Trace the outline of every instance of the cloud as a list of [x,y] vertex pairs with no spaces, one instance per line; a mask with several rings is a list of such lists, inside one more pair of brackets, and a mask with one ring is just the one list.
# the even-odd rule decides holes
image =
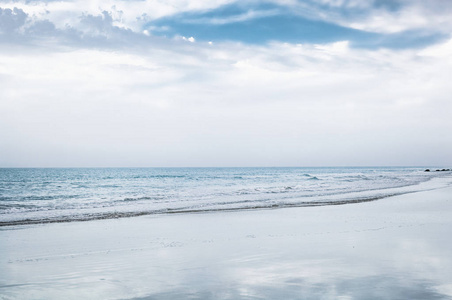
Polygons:
[[[103,1],[84,6],[78,1],[36,2],[32,5],[28,2],[15,2],[1,10],[0,73],[0,166],[117,166],[358,165],[424,165],[452,163],[449,155],[452,144],[448,132],[452,125],[449,113],[452,109],[450,100],[451,38],[427,39],[436,30],[426,27],[425,40],[415,47],[358,47],[352,36],[331,40],[298,42],[276,39],[262,43],[237,42],[237,40],[209,42],[191,34],[180,34],[178,38],[159,36],[150,27],[147,33],[145,23],[158,18],[178,14],[218,17],[214,12],[229,2],[177,1],[161,3]],[[313,2],[279,1],[278,5],[295,8],[302,4],[313,12],[310,17],[319,19],[334,15],[338,23],[349,24],[359,19],[364,25],[375,12],[400,13],[410,4],[402,2],[395,6],[383,3],[364,6],[362,1],[326,1],[316,6]],[[390,38],[405,44],[415,44],[421,31],[369,35],[383,39],[375,43],[381,45]],[[360,19],[357,15],[346,19],[342,7],[357,10],[371,10]],[[271,16],[262,16],[246,20],[249,25]],[[224,17],[240,15],[241,8]],[[414,2],[413,7],[421,7],[422,2]],[[336,12],[321,7],[337,7]],[[425,15],[437,9],[432,5]]]
[[116,26],[111,13],[104,11],[97,15],[83,14],[78,17],[77,21],[60,28],[54,23],[47,19],[41,19],[26,13],[21,9],[15,8],[2,10],[0,33],[1,39],[0,44],[20,44],[38,48],[45,47],[64,47],[87,48],[100,47],[105,49],[108,48],[123,47],[130,43],[134,43],[134,47],[140,47],[141,44],[155,44],[157,41],[162,42],[159,38],[150,37],[142,32],[135,32],[127,28]]
[[201,18],[182,21],[185,23],[198,24],[202,24],[221,25],[233,23],[244,22],[259,18],[277,15],[280,12],[277,10],[265,10],[261,11],[249,10],[248,11],[234,15],[225,17]]
[[97,44],[90,36],[126,39],[124,35],[131,36],[143,33],[165,37],[192,36],[199,41],[211,41],[234,40],[245,42],[266,43],[270,41],[278,41],[296,43],[323,43],[350,40],[355,47],[390,47],[399,48],[420,47],[449,38],[452,27],[450,15],[452,7],[447,1],[387,1],[383,0],[365,1],[339,1],[325,0],[319,1],[305,0],[301,1],[271,0],[263,2],[222,0],[214,1],[187,1],[177,0],[160,2],[152,1],[93,1],[88,5],[80,0],[68,1],[2,1],[2,27],[13,26],[7,30],[16,32],[20,28],[30,28],[28,38],[41,34],[55,34],[73,41],[76,35],[82,34],[92,44]]
[[127,28],[139,32],[143,24],[163,17],[174,16],[178,14],[198,12],[205,13],[230,5],[242,6],[242,11],[238,11],[235,15],[224,18],[215,18],[210,21],[225,22],[234,22],[257,17],[261,14],[275,14],[274,10],[266,10],[260,8],[273,6],[286,11],[289,9],[306,18],[325,21],[346,27],[383,33],[391,33],[422,28],[429,28],[446,32],[452,24],[449,17],[452,7],[448,1],[436,0],[431,1],[405,0],[387,1],[383,0],[363,1],[345,1],[329,0],[321,1],[305,0],[301,1],[271,0],[264,2],[223,0],[213,1],[184,1],[180,0],[164,1],[121,1],[117,0],[101,1],[90,1],[89,5],[80,0],[72,1],[2,1],[2,6],[11,9],[15,7],[21,9],[37,18],[45,17],[60,29],[68,25],[73,27],[79,17],[84,14],[94,16],[106,11],[111,14],[116,26]]
[[[431,1],[412,0],[403,0],[387,1],[383,0],[363,1],[356,1],[352,0],[348,1],[325,0],[323,1],[295,1],[290,4],[299,13],[305,16],[330,21],[342,26],[380,33],[393,33],[421,29],[425,30],[427,29],[444,33],[449,33],[452,26],[450,15],[452,8],[452,4],[448,1],[435,0]],[[279,4],[279,0],[274,0]]]
[[[452,126],[448,113],[452,108],[447,96],[452,92],[449,82],[449,42],[420,50],[388,50],[354,49],[346,42],[312,45],[306,44],[274,43],[265,46],[230,43],[210,44],[180,40],[157,44],[149,43],[139,47],[68,49],[64,47],[43,50],[24,48],[12,55],[3,49],[1,54],[3,81],[0,99],[9,99],[0,103],[3,163],[50,165],[168,165],[172,166],[253,165],[428,164],[447,160],[450,140],[439,138]],[[108,20],[95,18],[101,29]]]
[[[167,36],[192,35],[199,40],[212,41],[219,41],[232,40],[249,43],[267,43],[271,41],[276,41],[296,43],[323,43],[350,40],[352,47],[364,47],[375,48],[379,47],[400,48],[422,47],[446,39],[450,36],[450,31],[444,30],[444,23],[436,27],[430,26],[431,22],[427,19],[427,15],[422,15],[424,21],[418,24],[406,21],[400,22],[400,14],[408,14],[418,20],[420,16],[412,16],[412,6],[379,1],[360,2],[352,1],[278,1],[264,2],[242,1],[244,2],[224,5],[214,9],[185,12],[150,21],[144,26],[150,31],[157,35]],[[165,27],[165,32],[159,29]],[[422,12],[421,6],[417,11]]]
[[49,1],[24,1],[1,1],[0,6],[11,9],[17,7],[36,19],[47,19],[54,24],[59,29],[63,29],[68,26],[75,28],[79,23],[79,18],[84,15],[88,15],[97,16],[105,11],[109,13],[115,26],[132,30],[136,32],[141,32],[143,24],[151,20],[179,13],[197,10],[207,10],[232,2],[231,0],[195,1],[178,0],[158,1],[144,1],[138,0],[124,1],[120,0],[94,1],[75,0]]
[[84,15],[81,19],[81,25],[85,27],[89,30],[93,30],[97,32],[105,32],[111,30],[113,22],[113,20],[111,14],[106,11],[103,11],[101,15],[96,16],[90,15]]
[[4,34],[12,34],[25,24],[25,19],[26,21],[27,16],[23,11],[23,10],[17,8],[11,9],[7,8],[3,10],[0,6],[0,32]]

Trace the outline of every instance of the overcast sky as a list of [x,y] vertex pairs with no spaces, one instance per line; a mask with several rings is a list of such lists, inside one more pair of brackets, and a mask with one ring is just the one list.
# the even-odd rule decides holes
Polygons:
[[452,1],[438,0],[275,0],[262,1],[242,0],[47,0],[0,0],[0,167],[155,166],[436,166],[452,167]]

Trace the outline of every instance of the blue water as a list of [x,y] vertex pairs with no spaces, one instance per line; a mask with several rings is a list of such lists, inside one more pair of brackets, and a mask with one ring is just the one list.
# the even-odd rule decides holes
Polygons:
[[268,208],[296,206],[329,205],[374,200],[392,195],[418,191],[426,188],[424,183],[435,177],[447,175],[451,172],[423,172],[424,168],[402,168],[397,168],[82,168],[54,169],[50,168],[32,169],[0,169],[0,225],[86,220],[134,216],[146,214]]

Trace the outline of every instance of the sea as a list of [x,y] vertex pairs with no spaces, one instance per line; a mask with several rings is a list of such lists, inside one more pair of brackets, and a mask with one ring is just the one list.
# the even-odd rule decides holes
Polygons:
[[445,181],[439,181],[435,184],[434,178],[450,176],[450,172],[424,172],[425,168],[415,167],[334,167],[308,168],[298,167],[282,168],[251,168],[4,168],[0,169],[0,226],[79,221],[128,217],[157,214],[194,213],[213,212],[249,209],[268,209],[309,206],[334,205],[372,201],[390,196],[443,187]]

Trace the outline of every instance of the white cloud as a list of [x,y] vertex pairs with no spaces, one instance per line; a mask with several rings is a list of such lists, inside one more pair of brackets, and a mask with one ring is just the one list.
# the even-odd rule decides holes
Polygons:
[[[0,57],[0,166],[79,166],[83,165],[100,166],[325,165],[422,165],[452,163],[449,155],[452,145],[448,132],[452,125],[449,113],[452,109],[448,95],[452,94],[450,83],[452,40],[418,50],[368,50],[351,48],[347,41],[319,45],[279,43],[258,46],[235,43],[203,43],[189,37],[174,39],[159,38],[143,30],[140,24],[156,17],[194,9],[208,9],[228,1],[169,1],[165,2],[105,1],[77,2],[1,2],[0,27],[3,31]],[[358,23],[388,31],[396,31],[414,27],[414,20],[400,27],[397,19],[375,27],[369,17]],[[339,7],[344,5],[359,6],[358,1],[336,1],[329,4]],[[337,22],[356,22],[337,15]],[[413,7],[421,7],[422,2],[414,2]],[[381,20],[391,20],[389,15]]]
[[280,13],[279,10],[274,9],[270,10],[261,10],[257,11],[253,10],[248,10],[247,12],[240,14],[224,17],[203,18],[199,18],[185,21],[188,23],[197,23],[209,25],[210,24],[216,25],[220,25],[232,23],[243,22],[258,18],[276,15]]
[[425,1],[421,0],[403,0],[388,2],[384,2],[376,0],[365,1],[359,0],[323,0],[317,1],[309,0],[301,1],[271,0],[271,2],[292,7],[293,10],[307,18],[324,20],[324,21],[338,24],[347,27],[379,33],[394,33],[411,30],[431,30],[448,34],[452,28],[452,18],[450,18],[452,11],[452,2],[440,0]]
[[452,92],[450,85],[450,61],[444,59],[451,42],[422,50],[360,50],[349,48],[347,42],[318,45],[300,45],[275,43],[267,46],[253,46],[229,43],[188,43],[181,40],[145,46],[97,49],[69,49],[65,46],[30,49],[26,46],[16,47],[15,52],[2,46],[0,57],[0,129],[2,165],[171,165],[263,165],[428,164],[451,162],[449,157],[452,141],[447,138],[452,122],[448,113],[452,108],[448,97]]
[[361,20],[357,19],[354,21],[340,20],[339,23],[356,29],[376,32],[393,33],[411,30],[433,30],[444,33],[449,33],[449,31],[452,27],[452,21],[450,18],[450,13],[434,13],[426,10],[425,5],[409,5],[408,3],[407,7],[398,12],[393,12],[385,10],[376,10],[366,18]]
[[444,63],[448,63],[451,64],[452,62],[452,39],[449,40],[444,43],[440,44],[431,46],[426,48],[419,53],[420,55],[428,57],[433,57],[437,59],[441,59]]
[[[424,30],[430,32],[449,34],[452,27],[452,5],[451,1],[435,0],[430,1],[410,0],[399,0],[390,5],[377,4],[382,1],[323,0],[319,1],[307,0],[303,1],[277,0],[268,0],[283,7],[289,7],[292,11],[310,19],[321,20],[360,30],[382,33],[394,33],[412,30]],[[33,21],[48,20],[59,30],[65,30],[68,26],[77,29],[84,26],[80,19],[90,15],[98,17],[106,11],[111,18],[112,25],[119,28],[129,29],[138,33],[143,31],[143,26],[153,20],[186,12],[198,11],[202,12],[217,8],[223,5],[239,2],[235,0],[198,1],[188,0],[148,1],[97,0],[93,1],[82,0],[64,1],[11,1],[0,1],[0,7],[7,9],[21,8]],[[248,11],[230,17],[195,20],[192,22],[209,22],[215,24],[223,24],[233,22],[239,22],[279,13],[276,9],[262,10],[253,10],[254,1],[240,1],[241,4],[250,2]],[[150,30],[164,31],[166,28],[155,28],[151,26]]]
[[195,42],[195,38],[193,37],[187,37],[189,38],[182,36],[181,38],[182,40],[187,41],[193,43]]
[[24,0],[22,1],[0,1],[0,7],[21,9],[31,16],[36,19],[47,19],[53,23],[60,29],[64,29],[66,26],[77,27],[79,23],[79,18],[84,15],[90,15],[97,16],[101,14],[105,11],[111,14],[114,26],[130,29],[136,32],[140,32],[144,23],[148,22],[155,19],[180,13],[196,10],[208,10],[229,3],[236,1],[233,0],[195,1],[179,0],[157,1],[148,1],[134,0],[130,1],[114,0],[98,0],[94,1],[90,0],[56,1],[37,1],[29,2]]

